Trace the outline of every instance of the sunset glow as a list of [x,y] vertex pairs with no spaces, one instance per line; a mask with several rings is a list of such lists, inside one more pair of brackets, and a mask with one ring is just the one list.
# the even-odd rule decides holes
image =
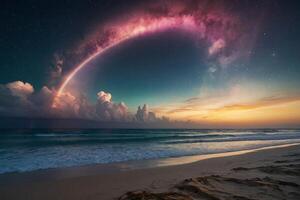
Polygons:
[[[291,52],[298,52],[296,45],[288,45],[285,40],[276,35],[279,31],[270,30],[269,26],[277,28],[282,26],[272,24],[264,9],[246,9],[243,3],[230,5],[206,1],[176,1],[147,2],[131,5],[129,9],[119,8],[115,11],[98,18],[98,14],[78,26],[76,34],[60,46],[56,52],[51,52],[53,59],[48,61],[47,77],[38,76],[38,81],[30,80],[32,70],[26,71],[24,80],[19,80],[18,75],[0,86],[4,99],[10,98],[14,101],[5,101],[2,107],[3,115],[29,116],[51,118],[63,118],[133,123],[140,121],[162,124],[167,126],[180,125],[198,127],[236,127],[275,126],[294,127],[300,123],[299,94],[298,60]],[[288,46],[295,49],[287,49]],[[103,98],[103,95],[111,98]]]

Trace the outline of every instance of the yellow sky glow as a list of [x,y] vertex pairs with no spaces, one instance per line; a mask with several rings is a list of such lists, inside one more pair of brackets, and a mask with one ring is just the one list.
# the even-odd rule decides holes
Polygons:
[[167,116],[172,120],[183,120],[195,122],[195,123],[211,125],[217,124],[221,126],[224,125],[241,126],[267,126],[269,127],[285,125],[300,125],[300,96],[293,96],[267,95],[262,93],[254,95],[252,94],[243,93],[245,90],[233,88],[234,89],[224,93],[225,94],[211,95],[212,94],[201,96],[196,98],[192,98],[182,103],[164,106],[155,108],[155,112],[162,116]]

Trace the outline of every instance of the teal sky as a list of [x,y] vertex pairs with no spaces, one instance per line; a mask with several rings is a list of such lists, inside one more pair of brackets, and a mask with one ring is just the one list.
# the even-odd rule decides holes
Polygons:
[[[252,106],[252,120],[261,116],[255,108],[266,109],[275,105],[286,113],[286,121],[293,119],[297,124],[300,116],[293,112],[293,108],[298,107],[292,103],[299,102],[300,96],[300,24],[299,3],[295,2],[246,0],[224,4],[216,1],[203,5],[197,1],[184,1],[183,12],[171,3],[166,10],[162,4],[153,10],[148,1],[136,1],[113,3],[109,1],[62,1],[60,5],[52,1],[29,1],[25,3],[12,1],[4,5],[0,15],[2,27],[0,34],[0,62],[1,67],[0,82],[6,96],[8,88],[7,83],[19,81],[32,85],[34,99],[37,91],[46,86],[55,93],[68,74],[94,51],[96,45],[103,45],[113,36],[115,30],[120,35],[119,25],[131,27],[124,17],[123,23],[114,20],[125,16],[139,19],[138,14],[146,18],[150,15],[154,23],[158,16],[171,18],[175,11],[177,18],[193,16],[193,22],[203,22],[207,30],[202,30],[198,23],[197,28],[190,32],[172,28],[163,31],[159,28],[153,32],[128,38],[90,62],[78,73],[68,86],[84,94],[93,102],[97,102],[97,92],[102,91],[111,93],[114,102],[124,102],[134,114],[138,105],[146,104],[155,108],[177,104],[170,110],[184,110],[188,105],[191,113],[188,117],[183,111],[180,115],[187,120],[189,116],[206,117],[205,113],[211,112],[210,101],[213,97],[219,98],[214,107],[221,110],[218,120],[223,118],[226,112],[230,118],[237,107],[240,109],[238,115],[243,115],[248,120],[245,110]],[[56,55],[61,56],[63,61],[61,74],[53,79],[53,72],[57,64]],[[200,100],[199,104],[187,105],[186,100],[192,98]],[[105,32],[102,28],[106,23],[118,28]],[[199,5],[211,15],[203,15],[202,9],[196,9]],[[214,53],[209,53],[213,45],[219,45]],[[210,116],[213,121],[217,114],[213,111]],[[90,36],[96,33],[100,35],[95,39]],[[214,20],[204,19],[203,17],[211,16]],[[286,107],[282,106],[279,102],[284,102]],[[200,111],[195,114],[193,109]],[[248,102],[241,101],[248,98]],[[232,108],[229,113],[228,107]]]
[[135,110],[137,106],[146,103],[152,106],[155,106],[172,101],[182,101],[194,95],[198,94],[199,90],[207,71],[207,67],[204,61],[201,57],[204,56],[203,47],[196,45],[195,40],[190,34],[179,30],[171,30],[164,32],[142,37],[128,41],[121,45],[112,49],[92,62],[84,69],[80,73],[75,79],[89,81],[85,82],[81,82],[83,91],[85,91],[90,98],[96,99],[96,94],[101,90],[110,92],[115,102],[124,101],[131,109]]

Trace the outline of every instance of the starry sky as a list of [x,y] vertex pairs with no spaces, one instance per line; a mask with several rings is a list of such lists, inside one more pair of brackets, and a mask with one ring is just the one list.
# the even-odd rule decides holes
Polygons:
[[[295,1],[252,1],[248,0],[236,1],[199,1],[195,0],[179,1],[111,1],[105,0],[71,1],[67,0],[57,1],[12,1],[2,2],[0,16],[2,27],[0,33],[1,52],[0,95],[0,116],[84,118],[101,120],[136,121],[138,116],[137,109],[139,105],[148,104],[141,112],[143,122],[161,120],[165,117],[174,122],[182,121],[197,124],[202,127],[298,127],[300,123],[300,38],[300,24],[299,4]],[[74,70],[93,55],[97,55],[71,76]]]

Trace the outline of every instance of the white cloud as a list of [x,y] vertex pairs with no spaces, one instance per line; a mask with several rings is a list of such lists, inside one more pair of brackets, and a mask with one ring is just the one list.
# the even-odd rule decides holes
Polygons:
[[[75,118],[102,121],[129,122],[156,122],[163,123],[169,121],[165,119],[156,117],[155,113],[150,111],[147,105],[138,108],[136,116],[129,112],[128,108],[124,102],[117,103],[113,102],[111,93],[101,91],[97,93],[97,100],[95,104],[89,101],[85,95],[80,94],[75,96],[75,95],[69,92],[63,92],[60,96],[56,96],[57,92],[55,89],[50,89],[44,85],[40,91],[35,91],[33,86],[31,84],[20,81],[16,81],[6,84],[0,84],[0,116],[20,117],[57,118],[66,118],[73,119]],[[53,101],[55,98],[55,106],[53,106]]]
[[98,102],[99,101],[103,103],[104,102],[110,102],[112,97],[110,93],[106,93],[102,91],[101,91],[97,94],[98,98]]
[[25,97],[33,93],[34,91],[34,89],[32,85],[31,84],[20,81],[17,81],[13,82],[6,84],[6,87],[11,91],[12,95],[20,97]]
[[130,119],[129,114],[129,112],[127,107],[124,102],[118,103],[116,103],[112,102],[112,95],[103,91],[101,91],[97,94],[98,98],[98,101],[95,108],[96,108],[96,113],[99,119],[104,120],[115,121],[126,121]]

